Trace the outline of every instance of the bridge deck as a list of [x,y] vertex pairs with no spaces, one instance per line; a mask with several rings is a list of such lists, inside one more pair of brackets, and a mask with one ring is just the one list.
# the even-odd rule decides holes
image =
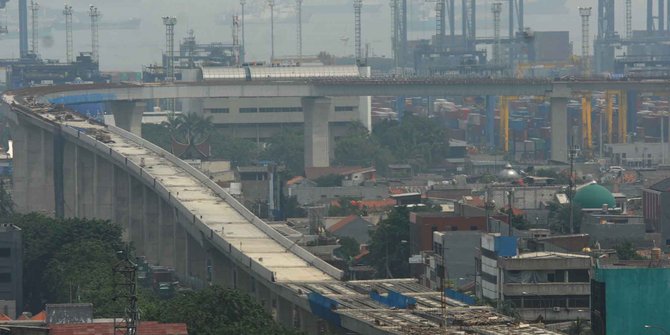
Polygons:
[[190,173],[166,158],[163,154],[154,151],[128,138],[107,130],[103,125],[92,123],[74,113],[71,118],[66,121],[62,119],[63,112],[50,112],[46,110],[38,115],[49,121],[90,133],[101,130],[111,137],[105,145],[134,163],[144,168],[143,172],[154,177],[159,182],[195,216],[224,240],[273,273],[275,282],[315,282],[332,281],[336,279],[298,256],[260,229],[210,188],[197,179]]

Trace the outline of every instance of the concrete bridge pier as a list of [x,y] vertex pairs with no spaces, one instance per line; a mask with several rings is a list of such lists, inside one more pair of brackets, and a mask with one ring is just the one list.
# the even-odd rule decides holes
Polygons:
[[20,122],[14,129],[13,150],[14,150],[13,195],[17,211],[22,212],[39,212],[51,216],[55,215],[54,176],[54,138],[50,132],[38,127],[33,126],[27,123]]
[[329,121],[330,111],[332,108],[332,102],[331,98],[325,97],[306,97],[301,100],[304,116],[304,130],[305,152],[305,168],[312,167],[328,167],[330,164],[329,154],[330,150],[330,142]]
[[158,222],[159,226],[158,260],[157,258],[158,265],[174,268],[175,264],[175,209],[165,201],[159,198]]
[[130,188],[131,178],[128,173],[122,170],[122,168],[114,166],[114,204],[115,202],[113,222],[120,225],[123,229],[122,236],[125,241],[130,241]]
[[91,219],[96,218],[96,210],[95,206],[97,202],[96,182],[95,173],[95,155],[90,151],[80,147],[76,147],[77,160],[76,169],[76,177],[77,202],[78,206],[77,211],[77,217]]
[[131,177],[129,179],[130,189],[129,196],[130,200],[129,211],[129,241],[133,241],[137,255],[146,255],[143,223],[144,219],[144,185],[136,179]]
[[146,187],[143,187],[143,196],[142,200],[143,206],[142,230],[143,234],[144,255],[149,262],[153,264],[158,264],[160,257],[160,222],[158,221],[159,217],[159,197],[154,191]]
[[139,100],[132,100],[130,101],[114,101],[108,102],[106,107],[109,112],[110,110],[114,118],[115,125],[136,135],[141,136],[141,123],[143,114],[146,108],[146,102]]
[[95,217],[104,220],[113,220],[115,215],[114,214],[115,206],[114,202],[115,198],[114,194],[115,190],[115,180],[114,165],[109,161],[104,159],[97,155],[94,155],[94,190],[96,203],[95,204]]
[[568,115],[567,108],[568,98],[562,97],[550,97],[551,111],[551,160],[561,162],[568,162],[568,147],[569,139],[567,135],[568,133]]

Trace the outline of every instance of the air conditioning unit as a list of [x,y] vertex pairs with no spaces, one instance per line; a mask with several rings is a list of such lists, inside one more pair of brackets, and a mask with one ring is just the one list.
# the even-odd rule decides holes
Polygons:
[[554,307],[551,309],[555,312],[559,312],[561,311],[561,307]]

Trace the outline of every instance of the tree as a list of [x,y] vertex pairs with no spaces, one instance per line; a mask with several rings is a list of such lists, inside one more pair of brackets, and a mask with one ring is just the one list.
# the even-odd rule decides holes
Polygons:
[[366,215],[365,210],[360,208],[358,203],[358,199],[347,197],[343,197],[338,200],[336,205],[331,205],[328,209],[328,216],[335,217],[341,217],[351,215]]
[[261,154],[261,158],[272,161],[280,165],[285,166],[285,177],[289,178],[295,176],[302,175],[304,171],[304,137],[302,132],[288,129],[282,129],[281,131],[270,138],[265,149]]
[[37,214],[15,215],[11,220],[23,230],[24,260],[24,299],[31,312],[40,312],[46,303],[61,303],[73,301],[94,302],[96,316],[110,317],[115,305],[112,301],[112,267],[116,259],[116,251],[126,249],[121,239],[121,227],[102,220],[70,219],[60,220],[50,218]]
[[189,113],[177,115],[173,113],[169,113],[165,122],[163,122],[163,126],[168,129],[173,140],[182,143],[196,145],[206,141],[213,129],[212,116],[206,116],[193,112],[189,112]]
[[358,242],[354,238],[348,237],[341,237],[338,241],[339,246],[334,252],[336,256],[348,261],[352,258],[356,256],[360,253],[360,246]]
[[408,243],[409,239],[409,218],[410,210],[406,207],[397,207],[389,212],[388,217],[381,221],[371,236],[371,242],[369,247],[371,263],[376,269],[379,277],[405,277],[409,276],[409,267],[408,260],[410,255]]
[[221,131],[215,131],[211,132],[210,143],[212,151],[212,158],[225,159],[230,161],[232,166],[242,166],[251,164],[259,159],[260,152],[258,144],[250,140],[246,139],[236,138]]
[[0,178],[0,221],[9,218],[13,213],[14,204],[10,194],[6,189],[4,180]]
[[593,334],[591,330],[589,328],[588,322],[584,320],[580,319],[575,320],[577,321],[573,321],[568,329],[568,334],[571,335],[591,335]]
[[160,147],[169,152],[171,149],[172,142],[169,130],[167,129],[165,124],[142,124],[142,137],[146,140]]
[[391,152],[381,146],[376,138],[372,137],[367,128],[359,122],[352,122],[349,126],[345,135],[336,140],[335,147],[335,163],[339,165],[362,166],[374,166],[381,170],[385,169],[388,164],[392,161]]
[[[570,204],[562,204],[551,203],[549,209],[549,219],[550,229],[555,232],[566,234],[570,233]],[[582,217],[582,209],[580,205],[574,202],[572,207],[573,221],[573,228],[575,233],[580,232]]]
[[535,175],[539,177],[553,178],[554,179],[554,183],[560,185],[566,185],[570,183],[569,174],[570,173],[559,173],[554,170],[550,169],[539,169],[535,171]]
[[645,258],[638,254],[634,245],[630,242],[623,242],[613,247],[616,251],[619,260],[644,260]]
[[271,316],[265,312],[261,306],[257,304],[247,295],[238,291],[226,289],[219,286],[212,286],[202,290],[181,293],[172,299],[160,302],[160,308],[150,311],[154,314],[145,314],[145,318],[154,319],[161,322],[178,323],[187,323],[189,335],[216,335],[259,334],[280,335],[297,334],[293,331],[288,330],[274,323]]

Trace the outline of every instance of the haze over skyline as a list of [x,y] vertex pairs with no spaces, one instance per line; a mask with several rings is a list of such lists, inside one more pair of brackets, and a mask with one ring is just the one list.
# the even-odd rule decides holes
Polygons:
[[[161,54],[165,46],[164,29],[161,16],[177,16],[176,38],[179,42],[186,36],[189,29],[193,29],[199,42],[232,42],[232,35],[229,17],[239,12],[239,0],[228,0],[223,3],[209,0],[194,0],[190,1],[162,0],[122,1],[94,3],[103,15],[102,20],[116,21],[137,17],[143,19],[139,30],[100,30],[101,70],[125,70],[140,71],[142,65],[161,62]],[[303,55],[314,55],[321,51],[326,51],[337,56],[353,55],[353,9],[350,1],[305,0],[303,4]],[[596,0],[565,0],[559,1],[537,0],[527,2],[525,25],[537,31],[569,30],[575,51],[581,42],[578,6],[594,6],[591,22],[591,36],[596,34]],[[370,55],[391,57],[390,34],[390,9],[386,0],[363,1],[363,42],[370,44]],[[248,0],[246,7],[246,32],[247,60],[268,60],[270,56],[270,28],[268,8],[263,0]],[[275,11],[275,40],[276,56],[296,55],[296,27],[292,11],[294,0],[277,0]],[[434,30],[433,4],[411,0],[409,14],[416,19],[410,23],[409,39],[429,39]],[[40,55],[46,59],[64,59],[65,49],[64,31],[54,30],[48,35],[40,37]],[[489,8],[493,0],[479,1],[478,12],[478,36],[489,35],[492,28],[492,20]],[[18,39],[0,38],[0,58],[18,57]],[[75,30],[74,35],[75,52],[90,51],[90,34],[88,30]],[[75,0],[70,2],[76,12],[86,12],[91,1]],[[7,4],[7,14],[10,19],[10,32],[16,11],[17,1],[13,0]],[[644,13],[639,11],[634,14],[633,29],[643,29]],[[624,10],[617,10],[617,30],[622,31]],[[51,17],[41,17],[44,22],[62,20],[62,16],[53,13]],[[42,7],[58,10],[62,7],[42,2]],[[507,23],[503,14],[503,37],[507,32]],[[457,14],[457,29],[461,17]]]

